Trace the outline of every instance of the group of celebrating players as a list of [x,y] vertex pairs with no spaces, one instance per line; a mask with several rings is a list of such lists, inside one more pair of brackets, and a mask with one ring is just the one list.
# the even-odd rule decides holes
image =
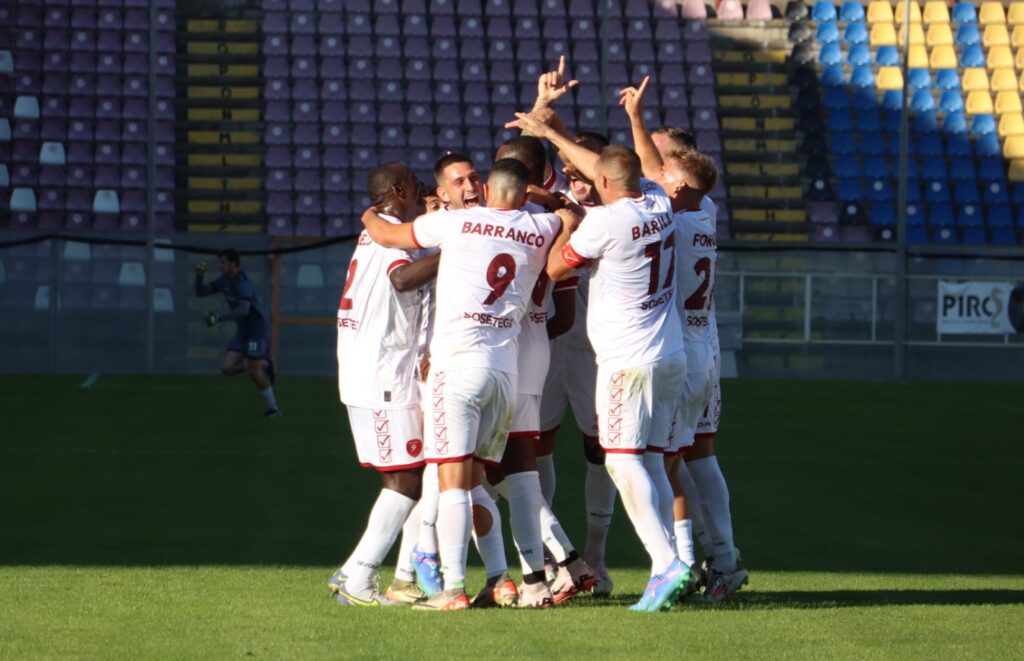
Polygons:
[[[713,451],[720,410],[719,349],[712,297],[716,257],[716,208],[707,196],[718,178],[714,162],[697,152],[690,134],[668,126],[649,133],[641,115],[647,80],[621,91],[620,103],[631,121],[634,149],[612,144],[598,132],[568,133],[551,106],[577,84],[564,78],[564,57],[558,69],[540,76],[536,105],[506,125],[523,133],[500,146],[485,184],[466,155],[448,153],[435,166],[436,189],[420,184],[409,168],[397,162],[380,165],[367,178],[371,203],[349,267],[337,314],[340,401],[346,405],[360,464],[380,471],[383,483],[361,540],[327,584],[340,605],[383,606],[410,603],[418,610],[454,610],[489,606],[550,607],[586,592],[607,597],[614,586],[605,565],[605,546],[617,491],[651,561],[651,581],[632,610],[657,612],[691,596],[711,603],[726,599],[748,581],[733,540],[728,490]],[[586,460],[587,539],[581,556],[551,510],[556,483],[553,456],[556,434],[568,404],[582,432]],[[497,498],[508,500],[510,526],[524,576],[518,587],[509,577]],[[485,564],[487,581],[471,600],[466,590],[466,564],[471,539]],[[401,533],[395,581],[382,593],[377,586],[378,568]],[[553,169],[543,140],[555,148],[565,169]],[[695,535],[706,559],[700,565],[695,558]]]

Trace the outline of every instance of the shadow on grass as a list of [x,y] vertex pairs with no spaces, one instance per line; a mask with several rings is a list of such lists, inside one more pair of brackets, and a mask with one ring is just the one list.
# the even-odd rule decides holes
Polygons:
[[817,609],[886,606],[913,606],[917,605],[940,606],[974,606],[1024,604],[1024,590],[995,589],[961,590],[895,590],[838,590],[816,591],[780,591],[760,592],[755,590],[743,591],[737,594],[729,601],[715,605],[697,604],[701,607],[743,610],[805,609]]

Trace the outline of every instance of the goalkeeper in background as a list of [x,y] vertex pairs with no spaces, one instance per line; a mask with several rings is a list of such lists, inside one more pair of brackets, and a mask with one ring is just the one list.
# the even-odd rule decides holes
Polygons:
[[247,372],[264,399],[267,407],[265,415],[270,418],[282,415],[275,398],[272,385],[275,379],[273,364],[269,352],[269,331],[267,318],[251,280],[240,267],[240,257],[235,249],[226,249],[217,254],[222,275],[209,283],[205,283],[206,263],[202,262],[196,266],[195,281],[196,296],[203,297],[218,293],[223,293],[229,308],[228,312],[220,313],[208,312],[205,317],[208,328],[226,321],[236,321],[236,333],[227,346],[221,362],[221,370],[226,376]]

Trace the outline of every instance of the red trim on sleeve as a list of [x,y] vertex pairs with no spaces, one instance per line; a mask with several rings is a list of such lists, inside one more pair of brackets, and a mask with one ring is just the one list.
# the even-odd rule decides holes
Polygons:
[[579,276],[574,276],[554,284],[553,291],[558,291],[574,289],[578,288],[579,280]]
[[543,187],[550,192],[552,188],[557,181],[557,173],[553,167],[549,169],[551,169],[551,176],[544,182]]
[[475,458],[472,454],[463,455],[454,457],[448,457],[426,458],[426,463],[431,464],[436,464],[457,463]]
[[388,266],[385,273],[389,276],[394,269],[411,263],[411,261],[406,259],[401,259],[393,262]]
[[415,222],[410,225],[410,231],[412,240],[415,245],[419,250],[424,248],[417,239],[415,229]]
[[509,433],[509,439],[518,438],[530,438],[539,437],[541,431],[514,431]]
[[586,258],[578,254],[573,248],[570,243],[567,243],[561,248],[560,255],[567,264],[573,268],[579,268],[587,264],[589,260]]
[[477,463],[483,464],[485,466],[495,468],[501,466],[500,462],[484,459],[478,456],[473,455],[473,460]]

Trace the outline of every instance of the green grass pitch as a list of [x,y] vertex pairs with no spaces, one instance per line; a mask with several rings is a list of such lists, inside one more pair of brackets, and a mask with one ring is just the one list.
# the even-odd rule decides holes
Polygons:
[[[333,379],[284,377],[277,388],[285,417],[266,421],[256,391],[242,378],[102,376],[92,388],[80,388],[83,377],[5,376],[0,382],[4,426],[0,436],[0,658],[178,658],[403,658],[577,657],[582,658],[1024,657],[1024,536],[1021,441],[1024,388],[1021,384],[727,381],[718,452],[732,492],[737,543],[751,572],[751,583],[732,602],[715,607],[680,606],[665,614],[627,613],[646,581],[646,557],[619,506],[607,553],[618,596],[602,602],[586,596],[548,612],[484,611],[448,614],[342,609],[327,596],[325,580],[355,543],[379,484],[375,474],[357,467]],[[570,536],[582,545],[583,522],[583,462],[575,428],[567,423],[559,440],[556,510]],[[478,568],[470,573],[470,590],[483,580]]]

